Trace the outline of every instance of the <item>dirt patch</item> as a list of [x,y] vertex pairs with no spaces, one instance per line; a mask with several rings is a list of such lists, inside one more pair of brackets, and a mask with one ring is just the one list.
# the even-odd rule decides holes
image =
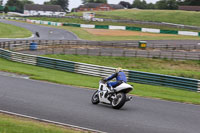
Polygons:
[[142,32],[132,31],[116,30],[111,30],[101,29],[84,29],[91,34],[95,35],[106,36],[156,36],[154,37],[159,36],[178,36],[176,35],[165,34],[153,33]]

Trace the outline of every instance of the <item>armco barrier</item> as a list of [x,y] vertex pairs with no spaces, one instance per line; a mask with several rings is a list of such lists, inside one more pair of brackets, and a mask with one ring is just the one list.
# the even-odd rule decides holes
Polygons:
[[75,72],[75,63],[70,61],[65,61],[57,59],[53,59],[44,57],[41,57],[37,56],[37,64],[35,65],[39,66],[49,68],[60,70],[71,72]]
[[155,85],[168,86],[176,88],[183,88],[198,91],[198,89],[200,86],[200,80],[193,79],[180,77],[165,75],[160,74],[156,74],[144,72],[133,71],[129,71],[129,82],[143,83],[148,84]]
[[35,55],[21,54],[23,53],[12,52],[11,55],[10,60],[17,62],[24,63],[25,64],[36,65],[36,56]]
[[160,33],[169,34],[178,34],[178,31],[168,30],[160,30]]
[[[9,50],[0,49],[0,57],[3,58],[13,61],[19,62],[27,64],[35,65],[48,68],[71,72],[83,74],[94,76],[104,77],[109,75],[113,73],[114,72],[114,68],[95,65],[88,64],[84,63],[75,62],[62,60],[43,57],[24,54],[8,51]],[[172,87],[176,88],[187,89],[195,91],[199,91],[200,89],[200,80],[187,78],[173,76],[165,75],[150,73],[135,71],[125,70],[129,82],[133,82],[145,84],[158,85]]]
[[107,25],[95,25],[95,28],[98,29],[109,29],[109,26]]
[[0,57],[5,59],[10,60],[11,56],[11,51],[6,50],[2,49],[0,49]]
[[137,31],[142,31],[142,28],[138,27],[130,27],[126,26],[126,30]]

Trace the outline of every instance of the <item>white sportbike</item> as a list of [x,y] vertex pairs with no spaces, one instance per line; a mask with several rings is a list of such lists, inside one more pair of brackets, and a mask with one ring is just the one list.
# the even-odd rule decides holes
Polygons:
[[91,102],[94,104],[103,103],[113,105],[111,106],[115,109],[119,109],[128,101],[132,100],[132,98],[130,95],[128,98],[126,94],[133,90],[133,86],[132,86],[128,84],[123,82],[124,83],[122,83],[118,86],[114,88],[115,91],[111,93],[109,92],[111,92],[109,88],[107,86],[107,81],[106,83],[103,79],[99,81],[99,89],[96,91],[95,92],[92,97]]

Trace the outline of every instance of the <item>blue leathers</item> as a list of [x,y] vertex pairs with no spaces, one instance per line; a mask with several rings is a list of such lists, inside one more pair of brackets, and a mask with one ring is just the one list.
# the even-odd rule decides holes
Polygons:
[[123,82],[127,83],[125,82],[127,82],[126,76],[124,72],[120,71],[120,72],[114,74],[107,78],[106,81],[113,80],[111,79],[116,78],[116,81],[114,82],[109,82],[107,83],[108,87],[113,87],[113,88],[119,85]]

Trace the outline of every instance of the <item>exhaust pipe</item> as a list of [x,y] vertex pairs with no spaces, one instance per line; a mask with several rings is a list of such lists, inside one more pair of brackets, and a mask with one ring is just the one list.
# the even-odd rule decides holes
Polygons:
[[126,103],[128,101],[132,101],[133,99],[133,97],[131,96],[127,97],[126,98]]

